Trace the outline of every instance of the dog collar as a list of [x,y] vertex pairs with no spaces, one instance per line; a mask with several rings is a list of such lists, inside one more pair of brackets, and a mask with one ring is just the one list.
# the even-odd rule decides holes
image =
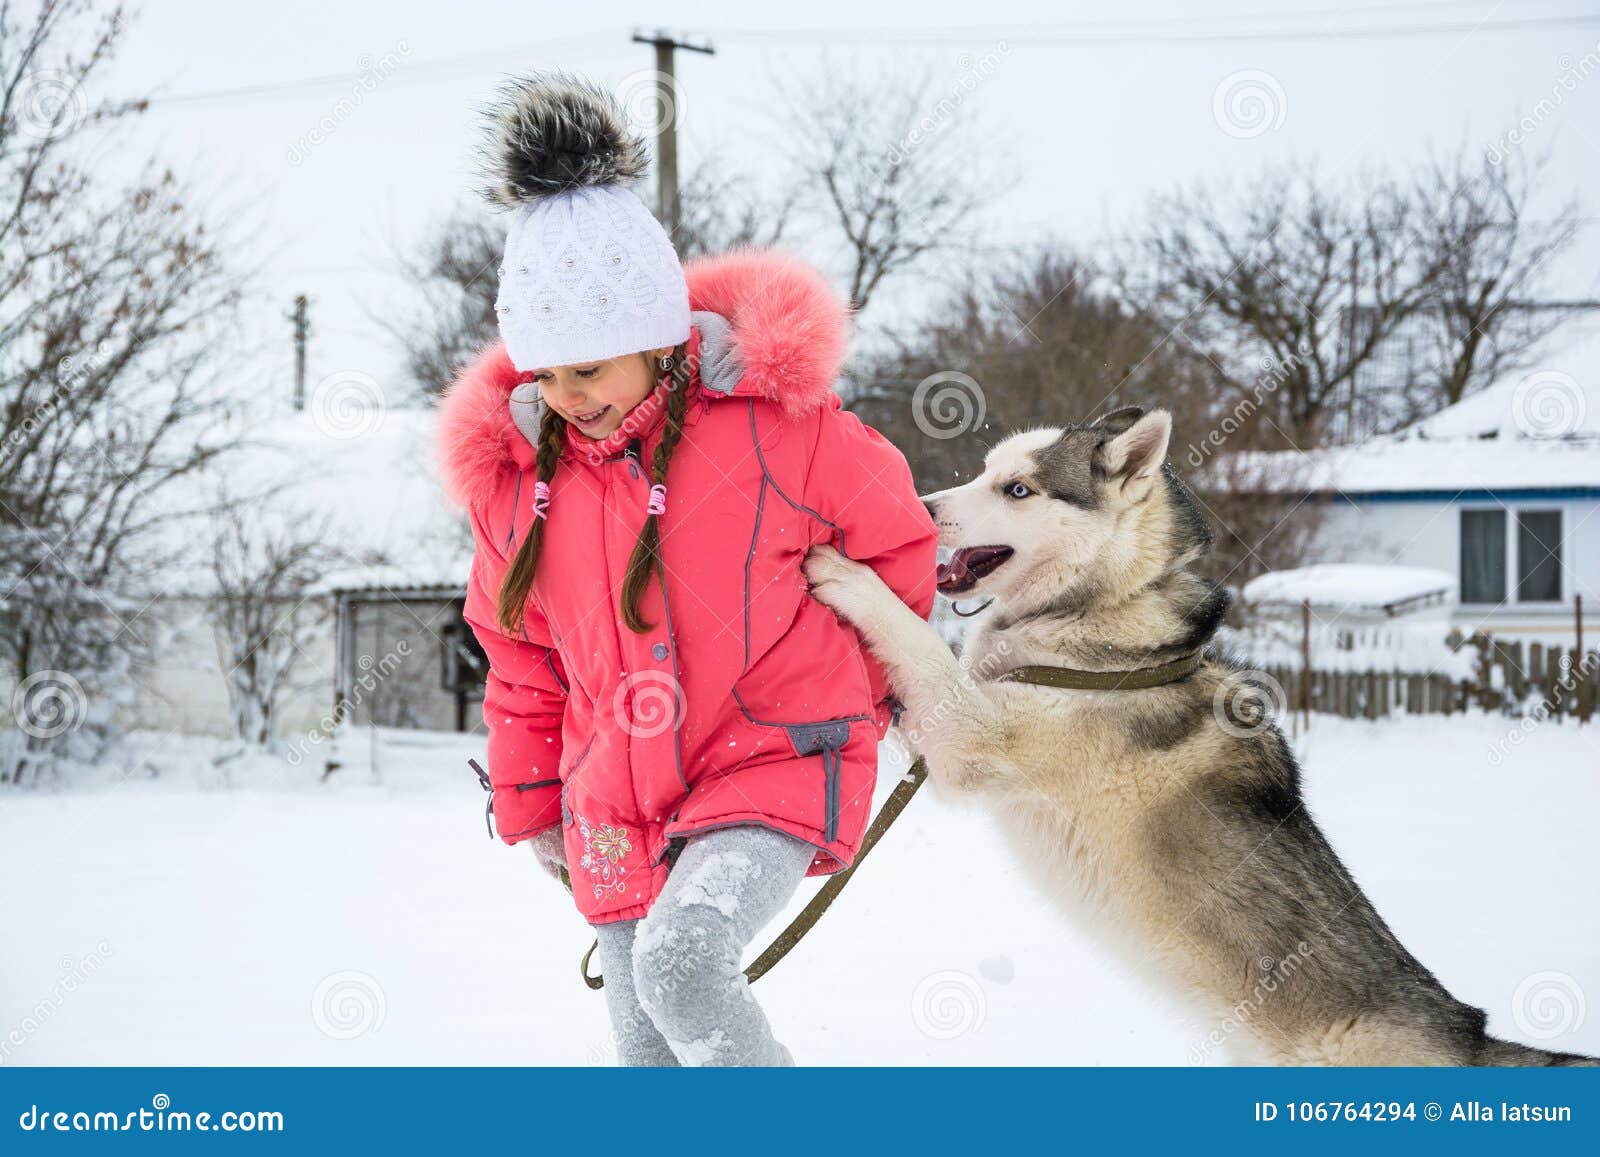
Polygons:
[[996,678],[994,682],[1014,682],[1065,689],[1098,690],[1131,690],[1146,689],[1175,683],[1193,674],[1204,660],[1203,652],[1195,651],[1160,666],[1126,670],[1092,671],[1049,665],[1024,665],[1006,672]]

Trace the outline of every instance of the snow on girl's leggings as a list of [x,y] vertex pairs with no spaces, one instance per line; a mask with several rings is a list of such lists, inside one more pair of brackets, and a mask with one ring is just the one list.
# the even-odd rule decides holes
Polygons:
[[613,1037],[621,1064],[652,1066],[773,1066],[794,1064],[788,1049],[777,1041],[740,968],[744,949],[794,894],[816,852],[814,847],[782,832],[754,825],[737,825],[691,835],[673,867],[661,894],[645,918],[596,926]]

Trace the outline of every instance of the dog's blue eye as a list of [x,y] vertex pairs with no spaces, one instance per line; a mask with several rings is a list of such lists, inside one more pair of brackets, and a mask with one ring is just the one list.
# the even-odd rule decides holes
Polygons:
[[1019,481],[1008,485],[1005,492],[1010,498],[1021,499],[1030,496],[1033,492],[1026,484]]

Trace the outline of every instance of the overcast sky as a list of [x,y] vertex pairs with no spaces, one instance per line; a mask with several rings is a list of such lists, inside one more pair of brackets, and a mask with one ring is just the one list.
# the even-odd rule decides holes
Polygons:
[[[1334,176],[1369,162],[1404,165],[1435,147],[1504,148],[1504,131],[1528,117],[1528,147],[1553,153],[1546,180],[1552,205],[1600,174],[1600,4],[1530,0],[1335,5],[1326,0],[1224,0],[1220,3],[848,3],[826,0],[799,5],[494,4],[477,0],[327,0],[255,6],[167,1],[140,8],[105,88],[160,98],[133,131],[118,134],[122,158],[156,150],[199,187],[206,207],[237,222],[261,275],[245,324],[261,350],[242,378],[287,400],[292,366],[288,303],[300,291],[313,299],[309,380],[355,369],[390,384],[399,358],[372,315],[395,309],[405,294],[391,255],[472,196],[480,107],[505,75],[557,65],[635,94],[653,59],[630,35],[671,13],[671,29],[711,40],[716,56],[680,55],[680,134],[686,162],[711,148],[742,169],[771,168],[786,145],[773,130],[774,75],[824,85],[830,68],[926,65],[954,89],[986,58],[994,62],[961,106],[1002,146],[1014,178],[996,187],[987,213],[995,241],[1055,238],[1092,241],[1116,234],[1152,194],[1198,178],[1248,181],[1267,165],[1292,159]],[[1600,225],[1587,225],[1556,287],[1568,295],[1600,295]],[[362,73],[383,76],[346,116],[335,111]],[[1245,101],[1236,113],[1218,112],[1219,87],[1227,80]],[[923,279],[936,283],[950,268],[929,268]],[[1594,196],[1584,196],[1584,213],[1600,214]]]

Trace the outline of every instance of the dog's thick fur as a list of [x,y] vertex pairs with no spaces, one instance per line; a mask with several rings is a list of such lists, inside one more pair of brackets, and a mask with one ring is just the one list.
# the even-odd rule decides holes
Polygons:
[[1188,569],[1210,547],[1211,533],[1181,481],[1166,464],[1170,416],[1133,408],[1089,424],[1019,433],[993,448],[981,477],[925,499],[948,548],[1010,547],[1003,562],[975,578],[956,565],[941,586],[992,601],[977,619],[960,659],[865,566],[818,547],[805,564],[816,596],[854,624],[886,667],[902,704],[901,730],[943,788],[980,794],[993,806],[1021,859],[1045,894],[1119,950],[1126,963],[1198,1003],[1213,1024],[1244,1026],[1256,1058],[1284,1064],[1546,1065],[1600,1063],[1489,1038],[1484,1011],[1457,1000],[1397,941],[1304,808],[1296,762],[1279,730],[1236,672],[1212,657],[1181,682],[1146,690],[1079,691],[992,680],[1027,663],[1116,671],[1158,665],[1205,646],[1227,609],[1227,593]]

